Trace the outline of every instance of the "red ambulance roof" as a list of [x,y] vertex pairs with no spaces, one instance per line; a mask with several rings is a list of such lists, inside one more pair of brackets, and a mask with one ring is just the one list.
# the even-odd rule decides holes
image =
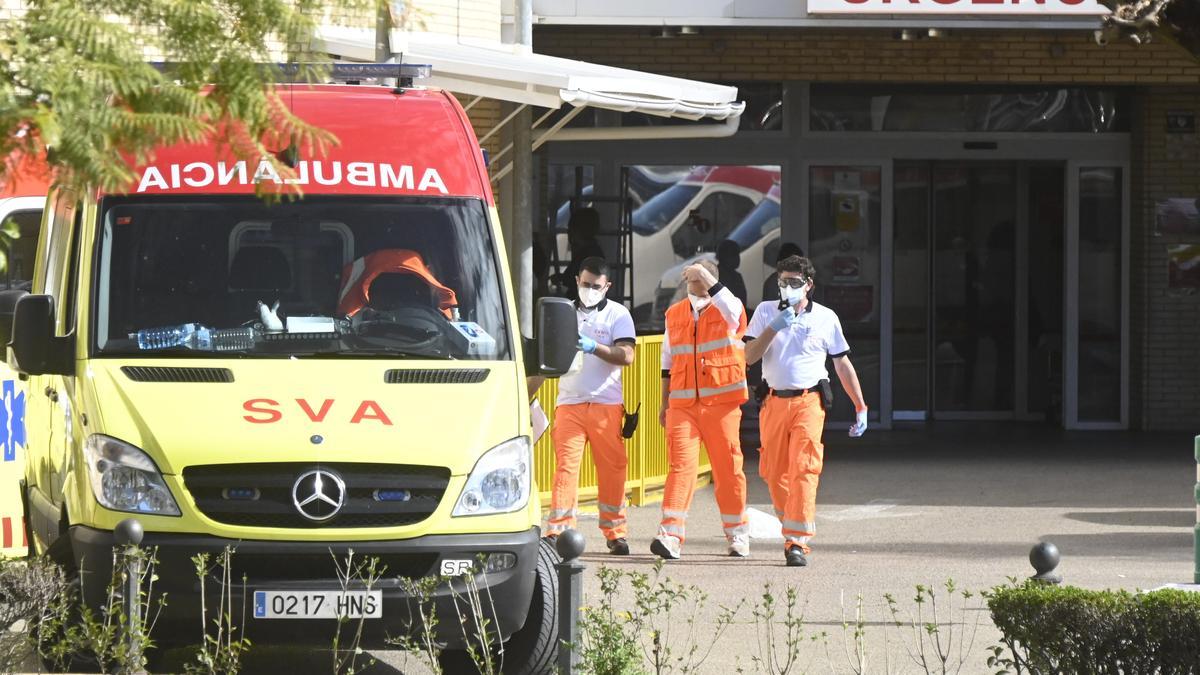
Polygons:
[[[398,95],[387,87],[343,85],[280,85],[282,100],[302,119],[335,135],[339,142],[324,155],[314,156],[302,147],[293,180],[306,195],[406,195],[476,197],[493,204],[491,189],[476,136],[456,98],[440,90],[412,89]],[[151,162],[136,171],[138,177],[129,194],[253,194],[257,182],[282,185],[285,180],[276,174],[269,162],[237,161],[228,149],[206,144],[179,144],[158,150]]]
[[768,192],[774,183],[780,180],[780,170],[753,166],[738,166],[704,166],[693,169],[681,183],[704,184],[721,183],[735,185],[755,190],[762,193]]
[[27,155],[14,154],[6,159],[3,174],[0,178],[0,198],[46,196],[49,190],[50,176],[47,165],[41,158],[34,158]]

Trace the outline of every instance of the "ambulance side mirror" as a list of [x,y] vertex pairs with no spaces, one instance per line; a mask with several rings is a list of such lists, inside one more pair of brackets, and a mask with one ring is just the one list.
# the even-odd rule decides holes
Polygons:
[[570,300],[554,297],[545,297],[538,300],[537,317],[537,335],[536,344],[539,374],[548,377],[558,377],[567,373],[577,353],[578,329],[575,306]]
[[0,292],[0,345],[7,344],[11,339],[12,335],[13,319],[17,302],[29,293],[23,290],[6,290]]
[[25,295],[16,304],[13,320],[11,341],[9,345],[13,359],[12,368],[27,375],[70,374],[70,338],[55,336],[55,315],[53,298],[48,295]]

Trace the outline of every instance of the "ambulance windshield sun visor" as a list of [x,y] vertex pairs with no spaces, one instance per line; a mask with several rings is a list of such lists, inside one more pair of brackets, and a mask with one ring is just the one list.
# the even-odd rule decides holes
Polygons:
[[101,355],[205,356],[234,354],[253,357],[308,356],[510,360],[507,314],[485,205],[471,198],[426,198],[309,197],[289,203],[267,204],[255,197],[114,197],[103,200],[95,284],[96,347]]

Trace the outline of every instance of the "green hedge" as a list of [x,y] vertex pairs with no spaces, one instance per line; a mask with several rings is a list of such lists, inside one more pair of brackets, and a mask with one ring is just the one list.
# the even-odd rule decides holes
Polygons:
[[1172,590],[1163,590],[1134,595],[1125,591],[1096,591],[1028,582],[1023,585],[997,588],[989,594],[988,604],[995,624],[1003,634],[1004,649],[998,647],[994,665],[1007,666],[1017,673],[1048,674],[1057,673],[1076,674],[1200,674],[1200,593]]

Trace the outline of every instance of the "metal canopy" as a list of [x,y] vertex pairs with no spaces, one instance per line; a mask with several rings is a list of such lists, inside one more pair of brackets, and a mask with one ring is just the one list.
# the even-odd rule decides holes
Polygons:
[[[491,42],[460,43],[453,39],[426,33],[406,33],[395,31],[391,37],[392,50],[402,61],[432,65],[432,76],[421,82],[458,93],[553,109],[559,109],[563,104],[694,120],[710,119],[729,122],[740,117],[746,105],[737,100],[737,88],[531,53],[520,46]],[[321,29],[325,50],[344,57],[359,58],[375,47],[373,37],[360,29],[329,27]]]

